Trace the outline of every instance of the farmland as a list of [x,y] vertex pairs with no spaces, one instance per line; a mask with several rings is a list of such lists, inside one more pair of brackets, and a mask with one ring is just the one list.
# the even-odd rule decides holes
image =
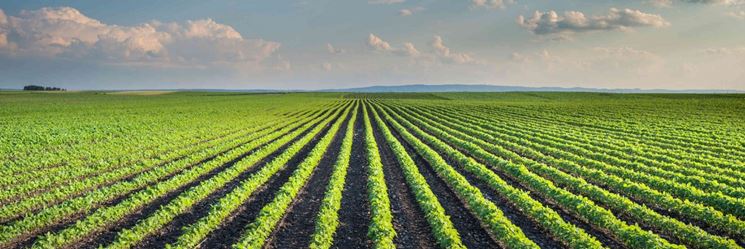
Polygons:
[[73,92],[58,93],[0,92],[0,248],[525,248],[745,248],[745,95],[553,93],[415,93],[399,94],[176,92],[139,93]]

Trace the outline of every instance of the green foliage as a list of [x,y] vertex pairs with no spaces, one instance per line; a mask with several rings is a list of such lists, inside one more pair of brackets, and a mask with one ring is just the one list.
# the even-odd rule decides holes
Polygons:
[[[306,183],[313,173],[313,171],[320,161],[324,154],[328,149],[333,139],[349,112],[351,104],[339,118],[338,117],[331,127],[315,146],[308,155],[300,164],[287,181],[277,192],[273,200],[262,208],[254,221],[248,225],[239,242],[233,245],[233,248],[262,248],[265,242],[285,214],[289,206]],[[184,248],[192,248],[194,245],[189,245]],[[306,141],[297,145],[305,145]],[[298,150],[303,146],[298,146]]]
[[[297,93],[135,92],[14,92],[0,93],[0,197],[0,248],[11,248],[29,244],[36,248],[79,247],[105,232],[116,232],[113,242],[102,246],[120,249],[141,246],[142,241],[162,235],[163,229],[198,205],[208,205],[207,214],[187,222],[170,248],[194,248],[213,234],[311,141],[318,141],[286,181],[243,230],[237,231],[235,248],[260,248],[271,238],[326,154],[336,133],[342,141],[315,218],[310,248],[333,248],[346,184],[354,136],[364,136],[364,155],[369,163],[359,168],[367,171],[365,195],[370,205],[367,239],[377,248],[395,248],[398,234],[393,223],[399,214],[393,213],[379,148],[390,149],[418,208],[439,248],[465,248],[464,239],[438,199],[441,193],[433,191],[419,169],[430,167],[490,235],[503,248],[538,248],[494,202],[481,193],[487,189],[514,211],[521,213],[542,235],[569,248],[600,248],[606,246],[592,235],[599,234],[629,248],[740,248],[745,238],[745,111],[745,95],[558,93],[424,93],[383,94]],[[111,231],[147,208],[154,211],[120,230]],[[355,121],[361,121],[365,132],[355,135]],[[421,156],[428,165],[417,165],[412,157]],[[230,182],[238,183],[230,192],[221,193]],[[220,193],[214,201],[209,196]]]
[[409,132],[395,120],[386,115],[386,120],[391,123],[391,126],[401,134],[404,139],[414,147],[416,151],[422,155],[434,169],[437,173],[466,204],[469,209],[488,229],[491,233],[504,247],[511,248],[540,248],[534,242],[530,240],[522,233],[521,229],[510,222],[496,205],[485,198],[479,189],[469,184],[465,177],[461,175],[454,169],[437,153]]
[[367,107],[363,107],[363,112],[365,132],[365,145],[368,164],[368,180],[367,184],[368,190],[368,198],[370,202],[371,216],[371,224],[369,225],[368,236],[372,239],[375,248],[395,248],[393,240],[396,235],[396,232],[392,224],[392,217],[390,205],[390,201],[384,175],[383,167],[374,135]]
[[[444,120],[424,112],[418,112],[423,115],[413,114],[415,118],[410,120],[424,120],[433,119],[432,124],[447,123],[458,131],[445,127],[450,134],[455,134],[478,145],[482,148],[494,154],[524,165],[542,176],[547,176],[541,173],[547,170],[554,172],[546,177],[561,187],[565,187],[565,182],[570,181],[571,190],[577,189],[584,195],[591,199],[610,206],[615,211],[628,213],[630,211],[640,223],[659,228],[667,234],[698,248],[710,248],[714,247],[725,248],[736,248],[734,241],[711,235],[696,227],[688,225],[676,220],[665,217],[618,195],[609,193],[602,189],[588,184],[581,179],[564,174],[533,161],[525,159],[514,153],[494,145],[495,144],[504,144],[516,149],[522,155],[542,161],[552,161],[542,157],[534,157],[536,152],[503,140],[498,140],[484,133],[489,131],[475,127],[467,128],[458,124],[464,122],[454,119]],[[500,166],[504,168],[503,162]]]
[[408,186],[411,188],[419,205],[423,212],[428,214],[426,218],[439,245],[444,248],[465,248],[458,232],[446,214],[444,209],[438,201],[436,196],[429,187],[424,177],[419,173],[418,169],[413,160],[407,153],[403,146],[393,135],[373,108],[372,112],[378,125],[382,131],[387,143],[391,148],[402,167]]
[[354,136],[354,125],[358,117],[357,107],[359,104],[357,100],[352,116],[349,121],[343,138],[342,145],[326,190],[315,224],[315,230],[312,236],[309,248],[315,249],[326,249],[331,247],[333,243],[333,237],[339,225],[338,212],[341,207],[342,194],[346,180],[347,171],[349,166]]

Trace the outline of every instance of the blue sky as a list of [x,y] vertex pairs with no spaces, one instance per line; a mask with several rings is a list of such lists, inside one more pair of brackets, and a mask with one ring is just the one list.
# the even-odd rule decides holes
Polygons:
[[45,84],[77,89],[198,88],[239,88],[310,89],[422,83],[431,84],[459,83],[534,86],[695,89],[745,89],[745,4],[740,0],[606,0],[590,1],[568,0],[539,1],[517,0],[425,0],[287,1],[113,1],[102,4],[98,1],[2,1],[0,8],[0,88],[17,88],[25,84]]

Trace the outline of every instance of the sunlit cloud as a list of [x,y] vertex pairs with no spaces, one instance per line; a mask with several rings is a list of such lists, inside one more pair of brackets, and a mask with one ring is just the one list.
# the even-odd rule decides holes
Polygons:
[[743,20],[745,20],[745,10],[738,10],[740,11],[736,11],[728,12],[727,14],[728,16]]
[[328,43],[327,42],[326,47],[328,52],[332,54],[342,54],[346,52],[344,49],[335,47],[332,44]]
[[450,63],[460,64],[471,63],[475,62],[474,58],[471,55],[464,53],[451,52],[450,48],[446,47],[441,36],[434,36],[433,40],[431,44],[436,53],[436,55],[444,61]]
[[649,27],[660,28],[670,26],[669,22],[659,15],[646,13],[638,10],[611,8],[608,13],[603,15],[587,16],[582,12],[578,11],[569,11],[565,12],[561,15],[554,11],[543,12],[537,11],[530,17],[519,16],[517,21],[520,26],[534,34],[539,35],[568,35],[578,33],[596,31],[627,31],[632,30],[637,27]]
[[110,25],[86,16],[76,9],[68,7],[60,7],[25,11],[21,11],[18,16],[0,16],[0,53],[8,55],[82,59],[114,64],[140,64],[162,66],[200,66],[226,64],[251,64],[258,63],[270,56],[280,47],[280,43],[258,39],[246,39],[231,26],[218,23],[211,19],[165,23],[154,21],[133,26]]

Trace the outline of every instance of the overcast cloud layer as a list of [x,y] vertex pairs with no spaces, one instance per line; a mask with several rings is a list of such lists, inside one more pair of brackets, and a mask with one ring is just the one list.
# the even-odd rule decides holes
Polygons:
[[506,85],[623,88],[714,89],[745,89],[745,5],[740,0],[581,1],[474,0],[446,1],[385,0],[329,1],[289,1],[257,3],[165,1],[155,3],[133,1],[103,5],[61,2],[53,5],[31,1],[11,1],[0,4],[0,88],[16,88],[26,84],[43,84],[78,89],[196,88],[233,88],[318,89],[374,85],[470,83]]

